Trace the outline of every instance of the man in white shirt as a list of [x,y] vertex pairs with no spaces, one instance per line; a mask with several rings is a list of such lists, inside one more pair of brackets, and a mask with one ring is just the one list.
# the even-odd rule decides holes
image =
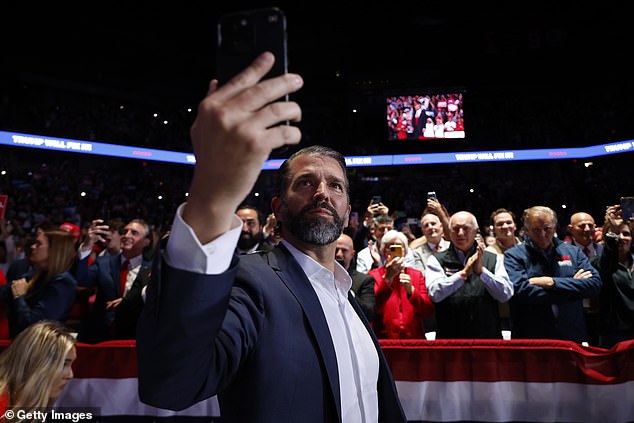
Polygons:
[[406,422],[389,368],[362,310],[349,292],[352,280],[343,267],[335,262],[336,241],[348,221],[350,210],[345,161],[339,153],[323,147],[308,147],[291,156],[280,168],[278,195],[272,199],[272,208],[281,226],[282,242],[269,254],[233,255],[243,222],[233,213],[253,187],[264,163],[274,148],[300,142],[299,128],[278,123],[301,120],[301,110],[295,102],[276,101],[301,87],[303,80],[293,73],[260,82],[273,64],[273,55],[266,53],[258,57],[246,70],[220,88],[214,80],[192,127],[192,137],[197,160],[188,200],[177,212],[160,271],[153,274],[137,335],[140,400],[156,407],[181,410],[217,393],[223,421],[252,422],[294,421],[311,422]]
[[449,221],[451,245],[447,250],[434,254],[428,258],[425,277],[429,295],[436,306],[437,338],[443,339],[476,338],[502,338],[498,302],[507,302],[513,294],[513,285],[510,281],[502,260],[498,260],[496,254],[485,250],[484,242],[478,236],[479,228],[475,215],[466,211],[460,211],[453,214]]

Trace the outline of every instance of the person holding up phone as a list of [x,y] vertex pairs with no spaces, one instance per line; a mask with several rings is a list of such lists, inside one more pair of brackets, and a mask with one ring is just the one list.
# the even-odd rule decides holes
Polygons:
[[621,216],[624,221],[629,222],[634,220],[634,196],[628,196],[624,197],[621,197],[620,202]]
[[373,323],[373,327],[379,338],[400,339],[426,339],[424,321],[433,314],[434,306],[428,295],[423,273],[416,269],[404,266],[404,260],[408,247],[407,237],[402,232],[395,230],[390,230],[380,239],[379,248],[385,258],[385,265],[381,267],[370,270],[368,274],[375,279],[376,314]]
[[634,285],[634,247],[632,233],[634,226],[634,220],[628,221],[622,218],[623,214],[622,206],[613,205],[606,208],[603,237],[605,245],[600,255],[592,258],[591,263],[598,271],[603,285],[599,297],[599,346],[606,348],[611,348],[617,343],[629,339],[634,339],[634,293],[632,289]]
[[278,125],[283,121],[299,122],[302,112],[297,102],[277,100],[302,88],[303,79],[295,73],[263,80],[276,58],[266,51],[234,78],[219,87],[215,79],[200,105],[191,132],[196,162],[187,202],[178,207],[164,253],[157,254],[161,270],[153,272],[137,331],[138,376],[140,400],[156,407],[180,411],[217,393],[223,422],[406,422],[393,378],[374,333],[350,290],[352,280],[346,270],[335,261],[336,241],[349,220],[350,206],[345,160],[340,153],[323,146],[309,146],[295,152],[280,166],[277,193],[270,204],[281,229],[281,241],[271,252],[237,256],[235,250],[243,223],[234,212],[253,189],[264,163],[274,148],[300,143],[301,133],[295,125]]

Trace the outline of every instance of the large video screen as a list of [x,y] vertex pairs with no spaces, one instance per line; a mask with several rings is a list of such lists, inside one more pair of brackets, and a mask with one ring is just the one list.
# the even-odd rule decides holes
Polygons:
[[387,109],[386,116],[388,136],[388,140],[423,140],[456,139],[465,138],[465,130],[463,100],[464,91],[453,91],[448,93],[418,94],[393,96],[387,96]]

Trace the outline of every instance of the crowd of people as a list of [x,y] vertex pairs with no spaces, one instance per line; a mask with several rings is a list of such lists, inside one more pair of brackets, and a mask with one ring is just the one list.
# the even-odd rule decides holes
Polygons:
[[[371,200],[365,209],[358,206],[363,199],[351,197],[354,212],[344,233],[351,241],[341,240],[341,261],[346,269],[365,280],[353,289],[380,337],[403,338],[457,338],[500,337],[503,332],[516,337],[554,337],[610,347],[622,336],[607,333],[605,327],[627,327],[628,315],[627,289],[597,290],[596,283],[586,286],[582,296],[584,331],[577,320],[561,333],[534,332],[536,325],[521,322],[532,314],[520,310],[524,307],[534,311],[536,294],[533,284],[508,286],[529,272],[523,266],[533,250],[529,249],[506,263],[506,269],[500,269],[506,251],[530,238],[529,221],[519,220],[510,208],[497,209],[488,217],[481,211],[491,203],[487,202],[449,214],[461,201],[424,200],[411,194],[395,210]],[[140,166],[141,174],[136,177],[122,172],[111,177],[131,194],[109,197],[104,181],[95,181],[97,173],[72,175],[83,180],[81,188],[94,187],[87,201],[72,203],[72,182],[63,179],[64,172],[50,165],[40,167],[28,181],[13,179],[5,188],[11,199],[6,218],[0,220],[0,272],[0,293],[8,319],[3,333],[11,339],[32,322],[46,318],[68,323],[85,343],[117,338],[134,338],[137,319],[143,304],[141,293],[149,279],[150,262],[160,239],[170,233],[170,215],[178,207],[179,195],[167,196],[162,208],[130,206],[139,190],[169,177]],[[603,216],[603,226],[595,224],[596,211],[571,214],[569,225],[557,225],[560,214],[546,206],[552,222],[546,225],[552,232],[545,238],[564,239],[592,247],[584,253],[606,280],[611,278],[606,269],[613,273],[628,263],[626,222],[615,220],[620,210],[615,206],[608,209],[612,214]],[[246,222],[235,252],[240,254],[271,250],[281,239],[274,215],[258,197],[250,196],[252,201],[235,211]],[[470,310],[480,317],[471,322],[452,321],[450,330],[448,317],[456,315],[453,303],[466,305],[470,296],[488,298]],[[468,278],[460,277],[461,262],[479,249],[485,264],[477,276],[467,269]],[[624,241],[612,245],[605,253],[619,252],[619,259],[602,257],[603,244],[611,242],[600,230],[606,226],[616,234],[624,233]],[[607,293],[623,296],[622,306],[608,308],[614,313],[606,317],[606,304],[601,311],[598,303]],[[133,269],[125,287],[118,286],[122,267]],[[466,229],[460,238],[452,241],[452,225]],[[403,251],[396,256],[389,248],[399,244]],[[437,255],[444,251],[454,251],[457,256],[443,257]],[[403,312],[408,316],[403,327],[388,321],[401,322]],[[598,276],[594,272],[591,278],[582,278],[582,282],[596,282]],[[55,195],[52,181],[65,188]],[[566,315],[566,306],[558,305],[558,315]],[[576,257],[568,251],[559,251],[560,257]],[[574,264],[589,271],[588,262]],[[541,249],[547,249],[552,245],[545,240]],[[474,240],[482,234],[482,247]],[[132,265],[124,263],[126,257],[134,260]],[[370,288],[369,277],[378,284]],[[382,197],[396,198],[387,191]],[[546,261],[543,266],[550,268],[554,264]],[[447,267],[456,268],[448,275]],[[395,279],[394,285],[384,283]],[[585,230],[576,229],[584,224]]]
[[[420,219],[422,235],[417,238],[405,225],[399,232],[395,228],[396,220],[384,204],[379,207],[371,202],[364,214],[362,223],[348,227],[346,231],[354,240],[354,251],[370,251],[370,266],[357,259],[356,271],[373,276],[375,281],[375,308],[370,315],[381,338],[504,338],[506,333],[514,338],[538,338],[563,339],[608,348],[623,340],[634,338],[634,311],[631,292],[634,255],[631,233],[634,222],[622,219],[620,205],[607,206],[605,215],[597,223],[591,214],[583,212],[573,213],[566,224],[559,225],[557,213],[547,206],[535,206],[525,209],[519,220],[512,211],[502,208],[492,211],[489,219],[481,225],[470,211],[457,211],[451,214],[436,200],[429,199]],[[411,276],[407,276],[414,268],[422,273],[420,280],[426,301],[422,303],[413,294]],[[388,309],[397,310],[397,319],[384,311],[392,300],[387,300],[384,293],[386,280],[391,286],[390,294],[394,297],[403,288],[405,294]],[[423,307],[415,317],[408,309],[412,306],[425,303],[431,306],[434,315]],[[392,321],[392,335],[384,330],[385,320]],[[417,324],[417,335],[412,336],[406,327]],[[395,256],[394,247],[401,251]]]
[[454,94],[441,94],[388,97],[387,103],[387,115],[388,139],[392,140],[401,139],[424,139],[465,138],[464,111],[462,107],[462,92]]
[[[363,171],[348,173],[343,155],[326,146],[312,145],[297,150],[281,165],[274,183],[260,169],[273,150],[285,144],[299,144],[300,130],[292,125],[275,125],[278,121],[299,120],[301,113],[296,102],[276,103],[276,113],[271,113],[272,101],[301,88],[301,77],[288,74],[266,84],[257,83],[273,62],[264,54],[249,69],[256,79],[247,78],[220,88],[212,83],[209,97],[191,129],[197,163],[193,174],[143,164],[136,168],[109,169],[104,162],[73,167],[65,157],[61,169],[48,164],[24,172],[33,162],[7,161],[8,175],[0,187],[10,198],[2,221],[1,299],[6,308],[7,337],[18,340],[41,321],[56,321],[77,332],[78,341],[93,343],[114,339],[137,339],[140,399],[157,407],[180,410],[219,392],[223,417],[250,422],[257,416],[280,416],[294,421],[310,412],[319,420],[404,421],[395,386],[377,339],[468,338],[537,338],[564,339],[609,348],[622,340],[634,338],[632,222],[622,219],[616,185],[595,196],[591,209],[577,193],[579,182],[601,183],[596,175],[575,178],[560,170],[557,174],[571,183],[547,191],[539,191],[538,178],[515,169],[515,179],[491,175],[491,167],[477,174],[456,167],[433,169],[424,183],[410,168],[382,183],[365,184]],[[566,204],[573,212],[567,225],[561,225],[554,205]],[[159,260],[161,274],[150,274],[151,260]],[[269,395],[261,394],[275,377],[279,382]],[[439,199],[422,194],[428,187],[442,194]],[[241,92],[249,94],[244,102],[229,101]],[[252,407],[244,407],[244,393],[254,398]],[[520,219],[511,211],[523,203]],[[289,405],[290,396],[303,400]]]

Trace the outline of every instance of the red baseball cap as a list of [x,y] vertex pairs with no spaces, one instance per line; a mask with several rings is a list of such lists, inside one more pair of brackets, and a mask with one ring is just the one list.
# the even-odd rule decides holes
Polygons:
[[76,225],[72,223],[68,222],[65,222],[61,224],[59,228],[70,233],[73,237],[76,243],[79,239],[81,235],[81,229]]

